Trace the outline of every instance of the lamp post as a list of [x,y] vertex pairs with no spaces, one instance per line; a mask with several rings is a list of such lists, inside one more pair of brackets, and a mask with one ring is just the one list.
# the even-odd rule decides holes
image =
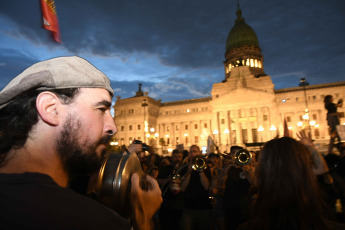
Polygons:
[[146,99],[143,99],[143,101],[141,105],[144,109],[144,141],[146,144],[146,137],[145,132],[149,131],[147,129],[146,113],[146,108],[144,108],[148,106],[148,102],[147,104]]
[[310,85],[309,84],[309,82],[307,82],[305,78],[301,78],[299,83],[299,87],[303,87],[304,95],[305,99],[305,103],[306,107],[305,112],[306,114],[302,117],[307,119],[304,120],[306,120],[309,128],[310,136],[312,135],[310,123],[309,116],[308,99],[307,100],[306,90],[306,86]]

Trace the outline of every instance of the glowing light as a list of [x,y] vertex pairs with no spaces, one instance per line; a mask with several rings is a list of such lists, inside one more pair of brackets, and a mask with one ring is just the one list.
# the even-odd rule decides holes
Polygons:
[[146,134],[146,137],[150,137],[150,134]]
[[272,131],[278,130],[277,129],[273,124],[270,128],[271,132]]
[[316,124],[316,123],[313,119],[312,122],[311,120],[309,124],[312,126],[315,126]]
[[150,128],[150,132],[154,132],[156,130],[154,128]]
[[169,148],[168,151],[169,152],[171,153],[173,150],[174,149]]
[[259,126],[258,130],[259,132],[264,131],[264,128],[261,126]]
[[290,130],[293,128],[290,126],[287,128]]
[[218,134],[219,132],[216,128],[213,132],[213,134]]
[[224,133],[229,133],[229,131],[230,130],[226,129],[225,128]]
[[297,126],[301,127],[303,124],[301,121],[297,123]]
[[160,135],[157,133],[155,133],[154,136],[157,137]]
[[184,134],[184,136],[188,136],[188,134]]
[[301,117],[305,120],[308,120],[309,118],[309,117],[308,113],[305,114]]
[[191,112],[190,111],[190,109],[187,109],[187,113]]
[[169,137],[168,133],[167,135],[164,136],[168,138],[169,138]]

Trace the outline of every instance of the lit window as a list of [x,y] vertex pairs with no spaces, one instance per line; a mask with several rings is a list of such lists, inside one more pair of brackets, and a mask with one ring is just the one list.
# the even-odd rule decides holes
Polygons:
[[255,67],[258,67],[257,59],[255,59]]
[[246,62],[246,66],[247,66],[251,65],[249,63],[249,59],[247,59]]
[[254,60],[252,59],[250,59],[250,66],[253,67],[254,67]]
[[283,100],[282,98],[282,103],[285,103],[286,101],[285,97]]

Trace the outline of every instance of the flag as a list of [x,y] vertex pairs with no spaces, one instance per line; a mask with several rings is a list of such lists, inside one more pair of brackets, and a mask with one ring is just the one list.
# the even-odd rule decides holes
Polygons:
[[287,122],[285,118],[284,119],[284,137],[289,137],[289,132]]
[[41,5],[43,17],[43,27],[48,30],[52,31],[53,39],[57,42],[61,43],[61,37],[60,33],[58,20],[54,0],[41,0]]

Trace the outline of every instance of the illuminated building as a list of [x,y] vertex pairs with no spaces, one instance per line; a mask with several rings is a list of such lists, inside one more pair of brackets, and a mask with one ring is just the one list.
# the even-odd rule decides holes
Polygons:
[[[210,97],[162,103],[144,94],[141,90],[141,86],[134,97],[122,99],[118,98],[115,105],[115,121],[118,127],[117,141],[121,144],[130,144],[132,140],[138,139],[157,147],[160,153],[173,149],[179,144],[183,144],[186,149],[193,144],[206,147],[208,136],[211,136],[221,152],[228,150],[231,145],[241,145],[264,142],[274,137],[283,135],[284,118],[289,129],[290,136],[295,137],[298,130],[305,129],[312,132],[312,137],[318,145],[327,144],[329,139],[328,129],[323,101],[324,96],[328,94],[333,95],[335,101],[344,97],[345,87],[345,82],[341,82],[315,85],[302,84],[302,86],[275,90],[271,78],[264,71],[264,61],[256,34],[252,28],[246,24],[239,7],[236,12],[237,18],[227,38],[224,64],[225,70],[225,77],[223,81],[213,85]],[[337,110],[342,113],[341,123],[344,123],[344,107]]]

